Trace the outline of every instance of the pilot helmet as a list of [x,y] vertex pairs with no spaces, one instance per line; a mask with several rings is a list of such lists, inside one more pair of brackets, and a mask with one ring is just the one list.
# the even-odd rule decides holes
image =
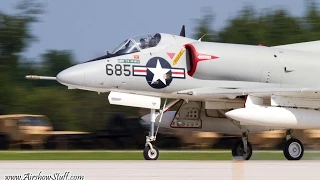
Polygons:
[[145,38],[141,38],[140,41],[140,46],[142,49],[146,48],[148,44]]

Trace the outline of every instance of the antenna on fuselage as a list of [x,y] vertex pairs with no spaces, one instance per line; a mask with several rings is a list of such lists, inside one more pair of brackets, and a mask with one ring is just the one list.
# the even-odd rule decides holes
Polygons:
[[205,36],[210,35],[215,35],[213,34],[205,34],[197,41],[201,42],[201,41]]
[[183,25],[181,31],[180,32],[180,36],[185,37],[185,25]]

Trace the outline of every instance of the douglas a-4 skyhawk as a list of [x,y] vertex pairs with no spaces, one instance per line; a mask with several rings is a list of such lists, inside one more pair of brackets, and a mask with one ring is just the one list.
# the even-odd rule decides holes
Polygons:
[[[248,138],[248,133],[277,130],[286,130],[286,141],[283,151],[285,157],[289,160],[300,160],[304,153],[304,146],[299,140],[291,137],[291,133],[296,129],[320,129],[320,123],[320,92],[320,81],[318,77],[320,70],[320,41],[307,42],[270,47],[264,46],[206,42],[185,37],[185,31],[183,25],[180,35],[161,33],[148,34],[126,39],[113,50],[102,56],[74,66],[62,71],[55,77],[28,75],[26,79],[47,79],[55,80],[71,89],[78,89],[103,93],[109,92],[108,100],[110,104],[146,108],[150,109],[150,113],[141,118],[150,123],[150,132],[146,139],[145,148],[143,152],[144,158],[148,160],[156,160],[159,156],[158,148],[152,144],[156,139],[158,127],[189,131],[199,131],[226,133],[242,136],[242,140],[236,143],[232,149],[232,155],[248,161],[252,154],[252,147]],[[174,111],[172,107],[178,107]]]

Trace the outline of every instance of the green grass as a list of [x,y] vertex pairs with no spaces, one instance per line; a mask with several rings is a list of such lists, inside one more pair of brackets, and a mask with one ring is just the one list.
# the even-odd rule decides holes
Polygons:
[[[143,160],[142,151],[0,151],[0,160]],[[232,160],[231,151],[160,151],[160,155],[159,160]],[[281,151],[254,151],[251,160],[286,160]],[[303,159],[305,160],[320,159],[320,152],[305,152]]]

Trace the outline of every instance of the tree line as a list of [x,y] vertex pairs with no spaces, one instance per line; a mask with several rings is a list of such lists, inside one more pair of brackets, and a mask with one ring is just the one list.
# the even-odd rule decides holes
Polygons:
[[204,34],[210,34],[210,36],[205,36],[203,40],[226,43],[234,43],[255,45],[262,44],[268,46],[272,46],[307,41],[320,40],[320,16],[316,1],[305,1],[305,8],[306,10],[304,16],[296,17],[290,14],[290,12],[285,9],[267,9],[258,11],[253,6],[249,5],[244,6],[238,13],[237,16],[228,20],[227,25],[218,31],[213,28],[215,14],[209,9],[204,9],[204,15],[199,19],[195,20],[196,25],[194,37],[199,38]]
[[[23,56],[24,51],[33,43],[36,43],[37,37],[33,34],[30,28],[31,25],[38,22],[40,17],[44,13],[42,5],[33,0],[23,0],[16,6],[17,14],[11,14],[0,11],[0,113],[5,114],[19,113],[36,114],[42,114],[46,115],[50,118],[57,129],[80,130],[91,131],[104,126],[106,119],[113,115],[113,112],[123,112],[129,115],[139,115],[140,109],[127,107],[109,105],[107,98],[107,94],[99,94],[92,92],[77,90],[67,90],[65,86],[53,81],[28,81],[23,78],[28,74],[38,74],[54,76],[62,70],[76,64],[72,52],[68,50],[49,50],[39,55],[41,61],[34,61]],[[199,38],[206,34],[211,34],[204,37],[202,40],[216,42],[250,44],[255,45],[262,44],[270,46],[316,40],[320,40],[320,15],[316,3],[312,1],[306,1],[305,6],[306,10],[304,15],[299,17],[292,16],[286,9],[271,9],[262,11],[258,11],[252,6],[245,6],[238,12],[237,16],[230,19],[225,27],[220,30],[214,30],[214,13],[210,11],[204,11],[203,16],[195,20],[195,25],[193,38]]]

